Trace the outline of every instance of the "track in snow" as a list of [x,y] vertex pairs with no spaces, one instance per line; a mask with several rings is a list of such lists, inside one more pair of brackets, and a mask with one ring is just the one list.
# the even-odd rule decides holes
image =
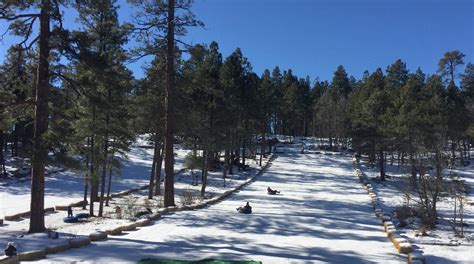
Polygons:
[[[154,225],[120,236],[109,237],[108,241],[95,243],[86,247],[67,251],[61,254],[48,255],[44,262],[59,261],[78,261],[107,263],[116,262],[135,262],[143,258],[165,258],[194,260],[206,258],[219,258],[231,260],[246,259],[258,260],[264,263],[316,263],[320,262],[353,263],[402,263],[403,261],[383,232],[383,228],[374,216],[367,193],[352,175],[352,166],[349,157],[311,154],[299,154],[297,149],[286,149],[285,154],[280,154],[272,163],[266,172],[250,185],[219,204],[200,210],[176,213],[165,216]],[[244,204],[248,200],[253,207],[253,215],[237,214],[235,208]],[[271,196],[266,194],[267,185],[281,191],[281,195]]]

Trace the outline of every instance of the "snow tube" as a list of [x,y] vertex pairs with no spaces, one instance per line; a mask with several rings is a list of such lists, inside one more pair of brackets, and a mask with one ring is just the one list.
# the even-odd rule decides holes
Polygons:
[[79,220],[78,219],[77,217],[67,217],[63,218],[63,221],[66,223],[75,223]]
[[237,208],[237,210],[239,213],[246,214],[251,214],[252,213],[251,209],[249,210],[247,210],[243,208]]
[[77,213],[79,214],[75,214],[74,217],[78,219],[85,219],[90,217],[91,216],[87,213]]

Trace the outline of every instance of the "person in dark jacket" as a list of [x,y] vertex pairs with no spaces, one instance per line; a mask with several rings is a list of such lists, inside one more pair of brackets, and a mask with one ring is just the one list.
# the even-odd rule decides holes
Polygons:
[[4,251],[5,255],[9,257],[17,255],[17,250],[15,246],[14,242],[9,242],[7,245],[7,246]]
[[73,217],[73,214],[72,207],[70,206],[67,207],[68,217]]
[[240,213],[247,214],[251,214],[252,212],[252,208],[249,204],[249,203],[248,201],[244,207],[238,207],[236,210]]
[[280,191],[271,189],[270,187],[267,187],[267,193],[271,195],[276,195],[274,194],[280,193]]

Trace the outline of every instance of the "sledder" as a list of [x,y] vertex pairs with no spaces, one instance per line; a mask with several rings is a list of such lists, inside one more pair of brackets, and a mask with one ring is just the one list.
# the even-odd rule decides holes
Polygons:
[[280,193],[280,191],[271,189],[270,187],[267,187],[267,193],[270,195],[275,195]]
[[79,221],[81,219],[86,219],[90,217],[91,216],[87,213],[80,213],[73,215],[72,214],[72,210],[71,213],[68,209],[68,217],[63,218],[63,222],[68,223],[75,223]]
[[245,214],[251,214],[252,212],[252,208],[249,204],[249,203],[248,201],[244,207],[239,207],[235,209],[240,213]]

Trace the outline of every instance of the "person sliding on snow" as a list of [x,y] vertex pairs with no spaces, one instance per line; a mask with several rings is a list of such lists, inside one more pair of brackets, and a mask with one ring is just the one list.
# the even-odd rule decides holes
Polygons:
[[236,210],[240,213],[247,214],[251,214],[252,212],[252,208],[249,204],[249,203],[248,201],[244,207],[238,207]]
[[7,247],[4,251],[5,255],[9,257],[17,255],[17,250],[15,246],[14,242],[8,242]]
[[273,190],[269,187],[267,187],[267,193],[271,195],[275,195],[276,194],[281,192],[277,190]]

